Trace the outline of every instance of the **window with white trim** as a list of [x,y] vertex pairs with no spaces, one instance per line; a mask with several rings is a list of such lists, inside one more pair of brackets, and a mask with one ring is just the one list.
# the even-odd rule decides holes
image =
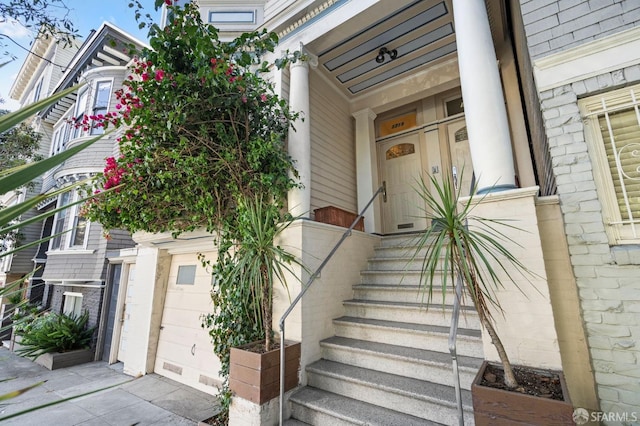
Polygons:
[[616,90],[580,101],[580,108],[585,120],[586,136],[589,152],[593,165],[593,172],[597,190],[603,206],[603,213],[608,236],[612,244],[637,244],[640,240],[640,85]]
[[57,154],[65,150],[71,135],[71,124],[69,123],[69,119],[70,115],[68,114],[64,118],[60,120],[58,124],[55,128],[52,140],[51,149],[50,155],[52,156]]
[[81,293],[71,292],[63,292],[64,299],[63,306],[63,314],[70,316],[79,317],[82,313],[82,304],[83,296]]
[[[53,235],[69,231],[53,238],[50,245],[50,250],[67,249],[81,249],[86,248],[87,243],[89,223],[81,214],[82,202],[63,210],[57,213],[54,220]],[[70,191],[60,195],[58,206],[64,206],[80,199],[81,195],[76,192]]]
[[[57,236],[51,239],[50,250],[56,250],[61,248],[65,235],[60,233],[63,233],[65,229],[66,221],[69,209],[64,209],[56,213],[54,221],[52,234]],[[70,203],[71,197],[71,192],[65,192],[59,196],[57,207],[61,207],[66,205]],[[57,234],[62,234],[60,235],[55,235]]]
[[84,90],[78,95],[76,103],[75,114],[75,128],[73,134],[73,138],[77,138],[83,135],[83,131],[82,124],[86,111],[87,101],[89,93],[89,90]]
[[[94,98],[93,103],[92,115],[97,116],[101,115],[105,115],[108,110],[111,93],[111,89],[112,83],[109,79],[109,81],[97,81],[95,88],[95,94]],[[96,123],[95,120],[93,124],[92,122],[91,133],[92,135],[103,134],[105,129],[101,127],[96,127]]]

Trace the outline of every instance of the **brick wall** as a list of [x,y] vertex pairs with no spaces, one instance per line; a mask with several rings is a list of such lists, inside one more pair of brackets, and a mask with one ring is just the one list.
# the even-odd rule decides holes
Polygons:
[[531,56],[535,59],[582,44],[585,42],[602,38],[610,34],[640,25],[640,1],[635,0],[520,0],[524,23],[527,28],[527,38]]
[[605,412],[640,413],[640,364],[640,274],[640,246],[609,246],[600,204],[597,194],[581,116],[578,107],[578,99],[627,85],[640,82],[640,64],[629,67],[545,91],[540,94],[542,111],[545,121],[569,247],[571,261],[576,278],[594,371],[601,410]]
[[52,285],[49,291],[49,294],[51,298],[51,311],[57,313],[61,313],[64,305],[64,292],[71,292],[80,293],[83,295],[82,304],[82,311],[89,310],[89,315],[88,326],[93,327],[98,325],[101,312],[103,288],[94,288]]

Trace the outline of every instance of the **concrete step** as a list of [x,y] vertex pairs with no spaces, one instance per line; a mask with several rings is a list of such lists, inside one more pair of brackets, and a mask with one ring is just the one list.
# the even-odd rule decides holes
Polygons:
[[290,401],[292,405],[292,416],[309,424],[323,426],[327,425],[338,426],[365,425],[378,426],[436,426],[440,424],[423,419],[401,413],[372,404],[367,403],[323,390],[307,386],[302,388],[291,396]]
[[390,247],[393,248],[398,248],[415,247],[418,242],[422,236],[422,233],[410,233],[406,234],[402,234],[390,235],[382,237],[380,243],[379,247],[384,248]]
[[[456,398],[454,388],[449,386],[348,365],[326,360],[320,360],[306,367],[308,378],[308,385],[317,388],[392,410],[434,422],[451,425],[457,423]],[[463,389],[462,394],[463,406],[472,425],[471,417],[472,409],[471,395],[469,391]]]
[[[448,341],[449,327],[390,321],[343,316],[333,321],[336,330],[335,336],[368,341],[447,353],[448,349]],[[483,357],[481,334],[479,330],[458,328],[457,347],[459,355],[475,357]]]
[[[354,299],[343,302],[346,317],[347,316],[383,320],[415,323],[420,324],[427,324],[450,327],[453,307],[450,305],[402,302],[376,301],[359,299]],[[462,305],[459,320],[459,327],[465,328],[480,329],[480,321],[476,311],[471,307]]]
[[[372,342],[368,341],[338,337],[331,337],[320,342],[322,358],[328,360],[398,375],[432,382],[454,387],[451,355],[447,353]],[[482,358],[458,356],[458,366],[461,388],[469,390],[474,378],[482,363]]]
[[376,257],[368,259],[368,269],[365,271],[396,271],[401,274],[405,272],[420,272],[422,267],[423,259],[419,258],[412,259],[411,257],[394,257],[388,256],[386,257]]
[[427,251],[426,247],[421,248],[420,250],[416,252],[417,246],[413,245],[408,246],[379,246],[374,249],[374,258],[388,258],[423,259]]
[[[399,303],[402,302],[424,304],[428,303],[428,294],[420,287],[416,284],[377,284],[367,283],[353,286],[354,294],[354,299],[362,300]],[[440,287],[434,288],[432,303],[435,307],[441,307],[443,303],[446,305],[452,305],[455,299],[455,295],[448,281],[444,301],[443,299]],[[462,301],[462,306],[473,306],[472,300],[466,296]]]
[[392,270],[366,270],[360,272],[361,278],[361,284],[384,284],[409,285],[418,286],[421,282],[421,272],[417,270],[396,271]]

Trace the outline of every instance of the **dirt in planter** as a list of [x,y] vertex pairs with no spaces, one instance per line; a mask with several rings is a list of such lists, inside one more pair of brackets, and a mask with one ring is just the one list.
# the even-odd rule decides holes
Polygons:
[[[243,350],[255,353],[260,353],[260,354],[268,352],[266,351],[265,342],[263,341],[259,341],[253,343],[242,346]],[[271,350],[276,350],[280,348],[280,342],[278,341],[273,341],[271,346]]]
[[223,411],[207,419],[200,422],[208,425],[219,426],[227,426],[229,422],[228,413],[229,415],[228,411]]
[[518,367],[513,367],[515,377],[520,386],[515,389],[508,389],[504,383],[504,372],[501,366],[491,365],[490,363],[485,370],[481,385],[484,386],[546,398],[557,400],[563,400],[563,392],[559,376],[557,374],[545,372],[537,370]]

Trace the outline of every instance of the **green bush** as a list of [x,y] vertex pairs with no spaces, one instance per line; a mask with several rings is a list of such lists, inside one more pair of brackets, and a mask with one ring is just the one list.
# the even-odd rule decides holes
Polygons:
[[87,310],[81,316],[50,313],[38,316],[16,334],[22,338],[20,342],[21,348],[16,351],[19,355],[34,359],[45,353],[61,352],[65,352],[89,347],[94,333],[95,327],[89,328],[87,326],[89,314]]

